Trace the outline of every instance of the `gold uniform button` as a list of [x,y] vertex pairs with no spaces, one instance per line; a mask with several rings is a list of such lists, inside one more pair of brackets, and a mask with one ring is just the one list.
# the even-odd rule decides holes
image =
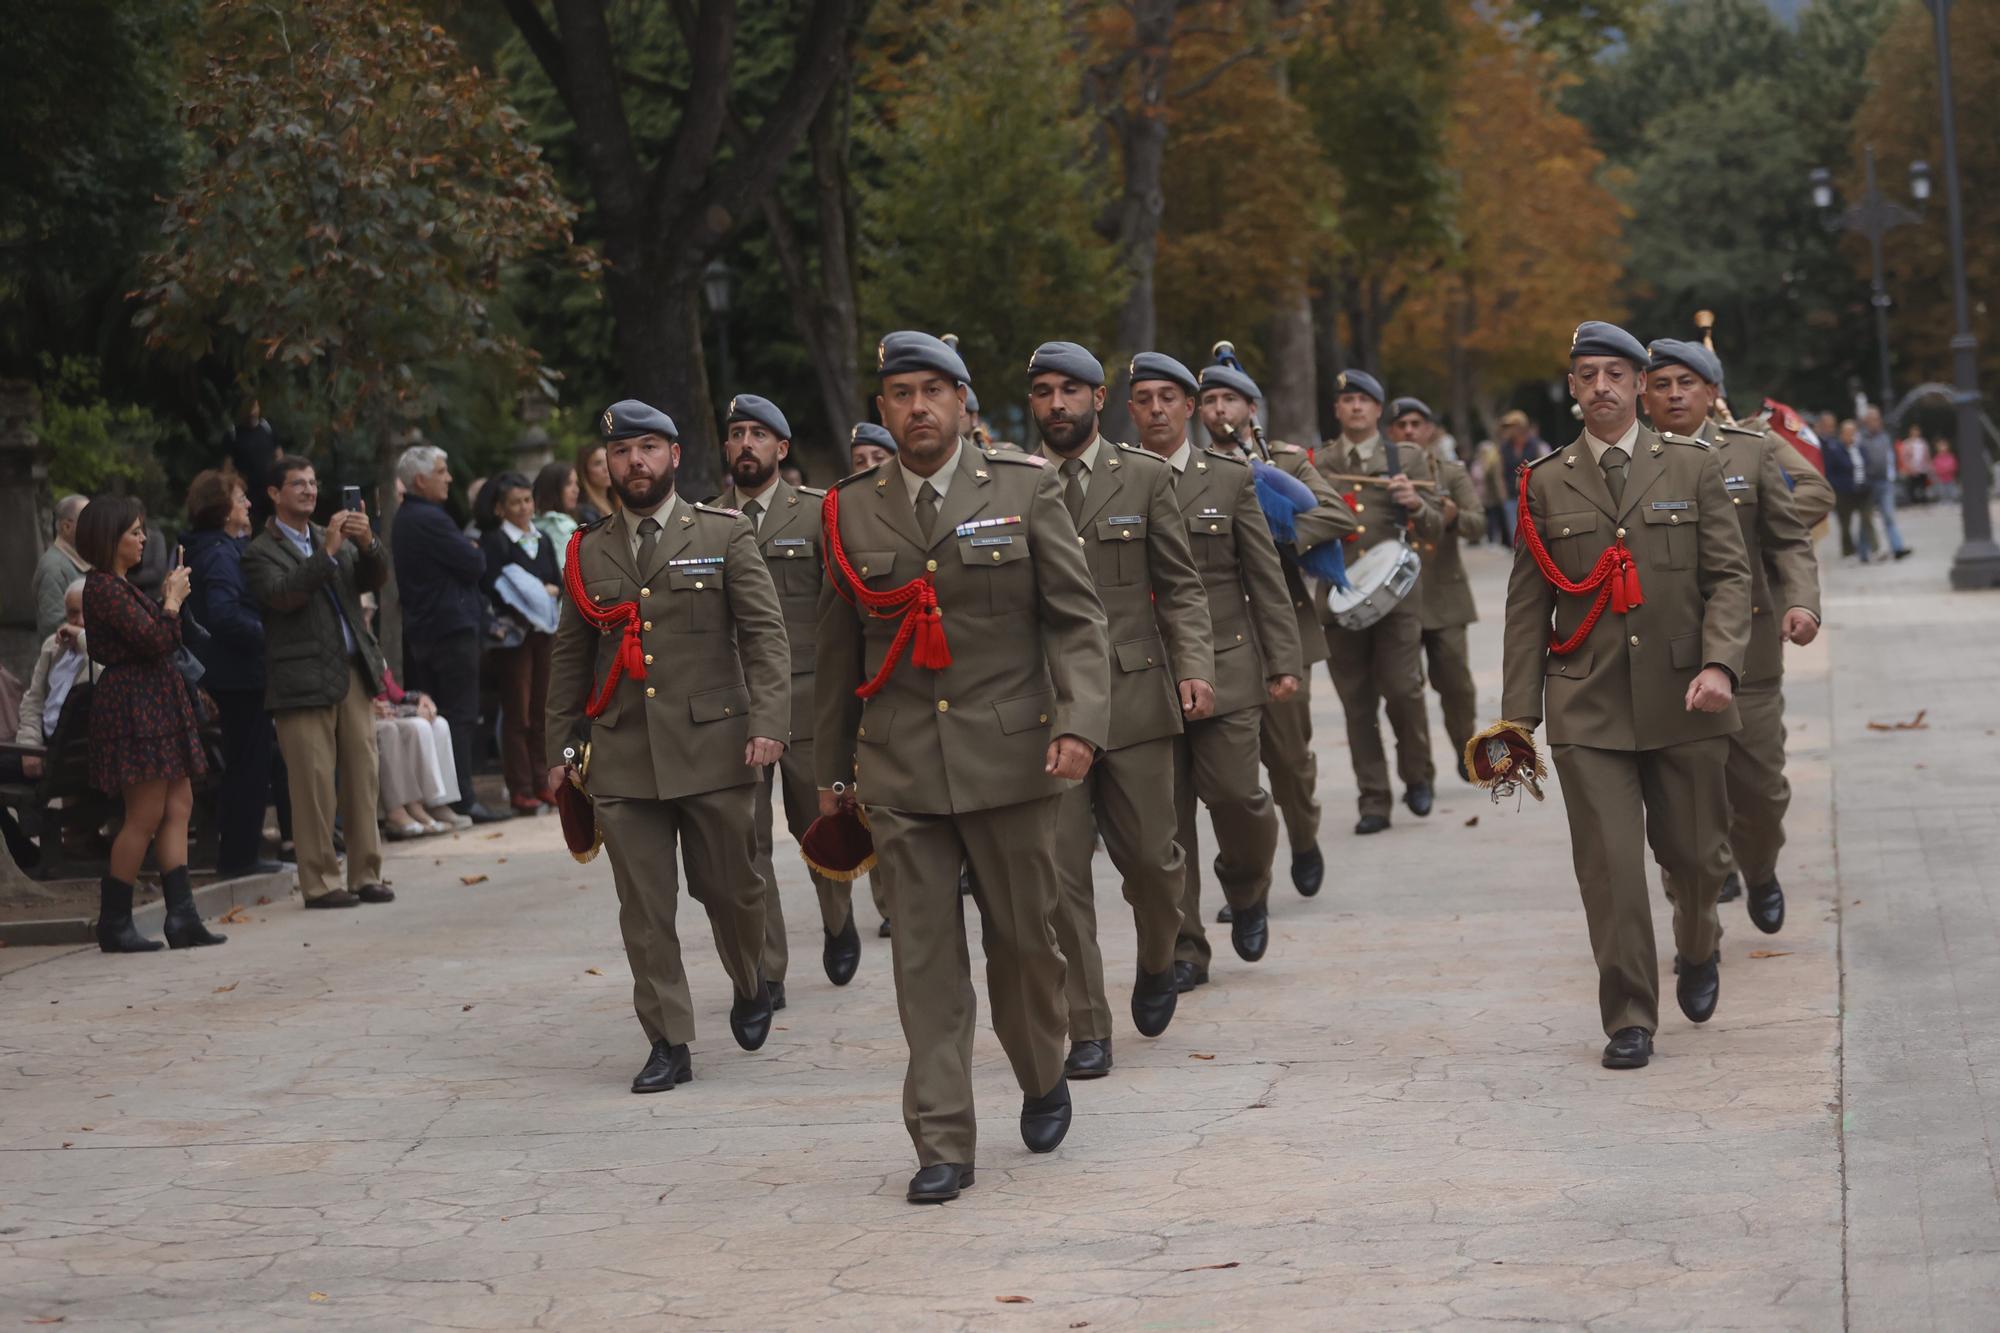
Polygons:
[[937,711],[941,713],[949,712],[949,700],[939,700],[937,704]]
[[694,583],[695,590],[700,590],[704,589],[705,585],[702,581],[698,580]]
[[1678,524],[1679,520],[1679,514],[1672,514],[1669,519],[1670,524]]
[[644,661],[646,665],[652,665],[654,662],[654,657],[651,653],[644,655]]
[[860,568],[861,575],[867,576],[869,572],[869,567],[867,564],[863,564]]
[[1637,647],[1640,643],[1640,638],[1636,635],[1632,635],[1630,638],[1630,644]]
[[1741,497],[1732,497],[1732,504],[1741,506]]
[[1239,642],[1243,641],[1244,637],[1241,633],[1235,634],[1235,641]]
[[865,738],[866,732],[865,725],[857,729],[857,735]]
[[1762,608],[1757,606],[1753,606],[1753,614],[1762,614]]
[[651,631],[653,627],[652,621],[644,621],[642,624],[642,630],[647,631]]
[[936,572],[938,568],[938,562],[934,559],[926,561],[926,568],[927,572]]
[[650,587],[642,587],[641,592],[641,597],[649,597],[651,592]]
[[723,712],[725,717],[733,715],[733,706],[725,706]]
[[1357,525],[1357,535],[1364,534],[1366,533],[1367,529],[1365,525]]
[[1561,535],[1566,536],[1571,535],[1571,528],[1566,526],[1562,530]]
[[1087,544],[1083,535],[1079,535],[1077,539],[1080,546]]
[[[1621,527],[1616,530],[1616,537],[1623,539],[1627,534],[1626,529]],[[1564,530],[1567,534],[1567,529]]]
[[1217,524],[1212,523],[1208,525],[1208,530],[1212,533],[1218,532],[1219,528]]
[[1129,529],[1123,529],[1121,532],[1121,538],[1130,538],[1132,534]]
[[992,561],[997,563],[1002,559],[1000,551],[996,550],[992,552]]
[[1041,724],[1045,724],[1049,721],[1048,714],[1038,714],[1038,719]]
[[646,690],[646,697],[651,698],[655,697],[656,693],[656,688],[649,686]]
[[1146,664],[1150,666],[1154,664],[1154,658],[1149,655],[1146,659]]

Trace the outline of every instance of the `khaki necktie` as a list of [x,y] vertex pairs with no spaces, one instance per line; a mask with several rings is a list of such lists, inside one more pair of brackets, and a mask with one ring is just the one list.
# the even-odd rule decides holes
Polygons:
[[638,567],[642,574],[650,572],[652,560],[659,545],[661,526],[654,517],[648,516],[641,519],[637,526],[639,540],[636,558]]
[[761,518],[763,511],[763,506],[760,500],[753,499],[747,502],[743,507],[742,513],[752,522],[753,532],[761,532]]
[[1621,505],[1626,483],[1629,459],[1622,449],[1613,448],[1604,451],[1600,464],[1608,488],[1615,505]]
[[915,504],[915,514],[921,535],[927,543],[932,539],[938,508],[938,494],[931,482],[927,480],[922,483]]
[[1083,481],[1084,463],[1079,457],[1064,461],[1060,469],[1066,478],[1064,497],[1065,504],[1073,523],[1079,521],[1084,498]]

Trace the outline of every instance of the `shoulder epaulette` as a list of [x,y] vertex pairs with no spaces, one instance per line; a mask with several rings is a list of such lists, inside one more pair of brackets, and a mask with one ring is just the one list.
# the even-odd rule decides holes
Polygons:
[[836,480],[829,489],[838,490],[865,478],[873,476],[883,464],[877,463]]
[[1769,434],[1768,424],[1752,425],[1739,422],[1717,423],[1719,431],[1761,438]]
[[1698,438],[1678,434],[1671,432],[1660,432],[1659,438],[1665,442],[1702,449],[1706,451],[1713,448],[1708,442]]
[[817,499],[823,498],[827,492],[824,488],[818,488],[802,485],[793,488],[798,494]]
[[742,517],[742,510],[721,506],[705,502],[697,502],[692,507],[696,510],[729,517]]
[[1249,465],[1248,461],[1239,456],[1223,452],[1204,446],[1200,452],[1212,458],[1247,468]]
[[1114,445],[1118,452],[1125,455],[1144,458],[1153,463],[1165,465],[1167,461],[1162,457],[1143,447],[1120,442]]
[[587,533],[598,529],[610,523],[617,518],[619,512],[615,510],[601,516],[587,525],[583,525],[580,530]]
[[989,448],[980,451],[982,457],[988,461],[1010,463],[1041,468],[1047,466],[1047,460],[1038,453],[1033,454]]
[[1281,441],[1275,441],[1268,444],[1269,450],[1275,454],[1303,454],[1307,451],[1297,444]]
[[1532,469],[1550,461],[1561,455],[1564,451],[1560,449],[1554,449],[1530,461],[1525,465]]

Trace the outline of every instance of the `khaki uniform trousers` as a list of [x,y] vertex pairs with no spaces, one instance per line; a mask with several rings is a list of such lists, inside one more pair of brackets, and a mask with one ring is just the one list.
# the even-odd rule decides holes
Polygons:
[[1211,957],[1201,906],[1200,852],[1195,814],[1196,797],[1209,809],[1218,844],[1216,870],[1226,900],[1233,910],[1261,906],[1268,900],[1279,822],[1271,797],[1259,784],[1259,739],[1263,707],[1252,707],[1189,723],[1185,734],[1175,740],[1175,798],[1178,831],[1177,839],[1186,854],[1185,885],[1176,958],[1206,970]]
[[1299,678],[1299,687],[1292,698],[1283,703],[1269,702],[1263,708],[1260,739],[1260,756],[1269,781],[1269,791],[1283,819],[1290,851],[1296,856],[1317,846],[1322,811],[1317,796],[1317,763],[1313,743],[1310,691],[1310,667]]
[[976,1137],[971,1055],[977,1009],[958,880],[961,865],[971,866],[974,902],[979,912],[993,1027],[1024,1096],[1046,1096],[1062,1077],[1066,1046],[1065,962],[1057,946],[1052,918],[1058,893],[1053,849],[1058,795],[961,814],[919,814],[870,805],[866,810],[878,856],[876,873],[884,887],[894,925],[891,941],[898,1007],[909,1052],[903,1099],[905,1123],[922,1165],[975,1163]]
[[1422,641],[1430,683],[1439,697],[1445,729],[1452,745],[1454,765],[1462,760],[1466,745],[1479,728],[1477,720],[1477,694],[1470,666],[1466,626],[1450,626],[1439,629],[1422,631]]
[[[762,959],[762,975],[766,981],[781,982],[786,979],[789,957],[787,932],[774,865],[774,785],[779,787],[789,833],[795,843],[801,840],[818,814],[811,739],[789,743],[778,764],[766,769],[755,785],[754,818],[754,867],[766,889]],[[851,915],[851,882],[835,881],[808,870],[818,899],[823,928],[828,933],[839,933]],[[878,911],[886,918],[885,898],[878,884],[870,883]]]
[[720,959],[736,993],[747,997],[757,990],[765,892],[751,861],[752,790],[745,785],[669,800],[604,796],[595,800],[596,815],[613,871],[620,907],[620,927],[634,984],[633,1005],[648,1040],[684,1044],[696,1037],[691,1000],[675,923],[678,892],[676,853],[678,845],[687,875],[689,896],[706,909]]
[[1724,776],[1729,737],[1713,737],[1647,751],[1604,750],[1572,744],[1551,747],[1570,824],[1573,859],[1598,970],[1601,1019],[1606,1036],[1630,1026],[1657,1032],[1659,974],[1644,846],[1633,834],[1642,828],[1655,860],[1672,876],[1676,950],[1683,959],[1703,962],[1716,952],[1721,938],[1716,900],[1722,883],[1722,851],[1728,818]]
[[1425,699],[1421,621],[1416,609],[1406,601],[1365,631],[1325,626],[1329,670],[1344,710],[1353,767],[1359,790],[1358,813],[1388,816],[1395,804],[1377,714],[1384,703],[1396,740],[1397,772],[1405,786],[1434,781]]
[[[1786,735],[1781,676],[1740,685],[1735,697],[1743,727],[1728,737],[1729,747],[1725,768],[1729,814],[1727,842],[1721,850],[1718,874],[1725,878],[1732,868],[1738,870],[1746,886],[1763,886],[1776,878],[1776,864],[1785,841],[1784,822],[1792,795],[1784,770]],[[1669,898],[1675,897],[1679,886],[1674,876],[1662,868]]]
[[1123,896],[1131,907],[1138,934],[1138,969],[1157,974],[1171,969],[1181,921],[1180,903],[1185,887],[1185,856],[1176,839],[1172,735],[1103,753],[1082,782],[1059,798],[1054,856],[1060,892],[1055,920],[1058,941],[1068,965],[1066,986],[1071,1041],[1104,1040],[1112,1037],[1112,1015],[1106,994],[1091,871],[1095,833],[1101,831],[1110,860],[1122,877]]
[[272,713],[278,742],[290,779],[290,797],[300,892],[308,902],[340,888],[340,864],[332,839],[336,810],[341,818],[347,850],[346,886],[350,891],[381,882],[382,866],[378,826],[379,761],[371,694],[360,667],[350,667],[348,690],[339,703],[328,707],[285,709]]

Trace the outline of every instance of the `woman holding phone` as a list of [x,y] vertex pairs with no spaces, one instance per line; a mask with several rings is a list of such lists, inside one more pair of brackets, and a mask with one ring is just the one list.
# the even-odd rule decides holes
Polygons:
[[75,543],[92,568],[84,586],[84,613],[90,657],[106,668],[90,700],[89,739],[91,784],[103,792],[123,796],[124,819],[110,851],[109,874],[101,880],[97,938],[103,952],[149,952],[162,946],[138,934],[132,916],[134,884],[149,846],[153,847],[167,907],[165,934],[172,948],[222,944],[226,938],[207,931],[194,905],[187,867],[188,826],[192,807],[192,779],[206,773],[194,699],[175,662],[181,646],[179,612],[191,586],[189,572],[177,554],[162,583],[162,603],[156,604],[130,583],[127,576],[142,560],[147,539],[143,505],[131,497],[98,496],[79,515]]

